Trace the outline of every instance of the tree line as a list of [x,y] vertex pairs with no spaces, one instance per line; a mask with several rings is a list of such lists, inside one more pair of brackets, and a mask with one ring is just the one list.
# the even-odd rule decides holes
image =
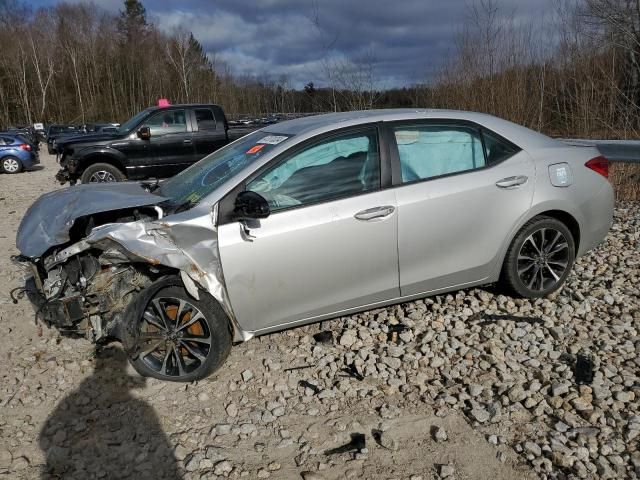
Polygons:
[[[185,28],[165,33],[150,21],[140,0],[125,0],[119,14],[105,12],[91,4],[63,3],[34,11],[19,0],[0,0],[0,126],[46,122],[121,121],[165,97],[175,103],[203,101],[221,104],[229,114],[261,115],[270,112],[314,112],[374,108],[405,107],[453,108],[491,113],[544,132],[566,137],[634,138],[639,133],[640,73],[640,2],[633,0],[557,0],[540,25],[522,24],[516,12],[505,11],[496,0],[477,0],[470,4],[467,17],[447,60],[429,81],[400,88],[382,88],[374,55],[356,59],[330,56],[328,49],[323,71],[303,88],[295,89],[286,76],[271,73],[259,78],[234,76],[233,69],[206,51],[196,38]],[[318,14],[309,18],[320,34],[319,48],[323,48]]]

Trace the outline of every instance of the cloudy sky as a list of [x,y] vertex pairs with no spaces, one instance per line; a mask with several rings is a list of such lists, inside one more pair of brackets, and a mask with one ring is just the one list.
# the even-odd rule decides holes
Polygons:
[[[357,61],[366,57],[375,59],[375,73],[380,87],[393,87],[428,81],[434,72],[454,50],[454,41],[469,14],[470,0],[196,0],[145,0],[148,17],[167,32],[179,26],[191,30],[204,46],[208,53],[225,62],[234,74],[279,79],[283,74],[298,88],[312,80],[317,86],[326,83],[322,60],[330,56],[343,56]],[[497,0],[502,15],[514,15],[518,24],[540,23],[549,10],[552,0]],[[102,0],[96,4],[114,13],[122,7],[122,0]],[[35,0],[31,5],[44,6],[56,4],[57,0]]]

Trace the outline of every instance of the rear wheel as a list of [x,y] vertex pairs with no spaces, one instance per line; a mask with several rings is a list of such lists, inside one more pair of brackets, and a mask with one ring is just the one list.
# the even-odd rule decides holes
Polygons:
[[218,303],[207,294],[201,292],[199,301],[190,296],[183,287],[167,282],[168,284],[153,285],[149,288],[157,288],[144,308],[139,324],[138,338],[139,352],[135,358],[131,359],[131,363],[140,374],[163,380],[188,382],[204,378],[219,368],[224,362],[230,351],[232,340],[231,330],[226,316]]
[[92,165],[91,165],[85,169],[81,177],[82,184],[89,183],[120,182],[125,180],[125,175],[116,167],[110,164],[104,163],[97,163]]
[[13,174],[21,172],[23,168],[22,162],[17,158],[12,156],[8,156],[3,158],[2,159],[0,165],[3,172],[9,174]]
[[502,272],[502,283],[513,293],[521,297],[530,298],[543,297],[560,288],[569,274],[575,259],[575,244],[572,234],[564,224],[555,218],[539,216],[526,223],[513,240],[508,250]]

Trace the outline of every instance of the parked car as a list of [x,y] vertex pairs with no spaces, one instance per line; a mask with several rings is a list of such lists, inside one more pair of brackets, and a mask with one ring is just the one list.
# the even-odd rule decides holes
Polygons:
[[37,153],[39,150],[39,137],[35,129],[31,127],[14,127],[16,126],[7,128],[7,132],[11,135],[19,137],[23,142],[28,143]]
[[229,142],[234,136],[233,132],[230,136],[225,115],[221,107],[209,104],[190,104],[147,108],[120,126],[116,134],[78,136],[58,141],[57,150],[60,155],[61,168],[56,177],[61,183],[75,184],[79,180],[83,183],[114,182],[126,180],[171,177]]
[[33,129],[35,133],[36,138],[38,142],[46,142],[46,131],[43,123],[34,123],[33,125]]
[[0,133],[0,170],[5,173],[12,174],[33,168],[36,164],[40,163],[38,154],[34,147],[21,136],[8,132],[6,133]]
[[149,182],[78,186],[48,193],[35,202],[23,219],[16,238],[21,262],[33,273],[25,287],[39,317],[60,329],[84,334],[97,343],[117,337],[122,343],[139,373],[172,381],[190,381],[204,377],[223,365],[232,343],[279,330],[448,291],[497,282],[514,295],[529,298],[546,296],[562,286],[576,258],[598,245],[610,230],[615,195],[607,180],[608,163],[594,147],[573,147],[515,124],[485,114],[432,110],[384,110],[333,114],[303,118],[266,127],[241,138],[159,185]]
[[51,143],[49,152],[57,156],[62,153],[64,144],[80,141],[86,141],[89,135],[93,138],[98,135],[108,134],[112,136],[118,133],[118,127],[113,124],[93,123],[81,125],[68,132],[63,132],[57,135]]
[[55,143],[58,137],[65,135],[74,134],[78,134],[79,130],[77,126],[71,125],[52,124],[47,127],[46,134],[46,138],[48,153],[54,155],[56,154],[56,145]]

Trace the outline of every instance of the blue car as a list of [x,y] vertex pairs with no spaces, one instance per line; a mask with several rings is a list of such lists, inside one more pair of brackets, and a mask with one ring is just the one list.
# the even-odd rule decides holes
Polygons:
[[36,149],[22,137],[18,135],[4,133],[0,133],[0,171],[11,174],[18,173],[24,170],[28,170],[40,163]]

